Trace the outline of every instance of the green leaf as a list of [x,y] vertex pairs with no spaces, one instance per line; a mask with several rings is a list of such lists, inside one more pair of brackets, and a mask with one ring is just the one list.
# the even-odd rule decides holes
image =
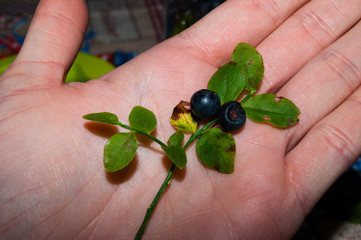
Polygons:
[[155,115],[149,110],[143,107],[139,106],[135,106],[132,110],[129,116],[129,122],[132,127],[138,130],[145,132],[149,134],[150,133],[155,129],[157,122]]
[[224,132],[220,129],[215,128],[211,128],[206,130],[197,140],[196,144],[196,148],[197,154],[201,161],[208,167],[216,170],[221,173],[225,173],[229,174],[234,171],[235,147],[235,141],[232,135],[228,133]]
[[264,68],[262,56],[260,54],[254,47],[248,44],[244,43],[239,43],[236,47],[233,53],[232,57],[232,61],[247,67],[248,75],[248,80],[245,85],[245,89],[250,91],[255,90],[256,90],[263,77],[264,72]]
[[128,165],[132,160],[136,152],[138,146],[136,138],[132,133],[117,133],[110,138],[106,144],[104,148],[104,163],[105,169],[109,172],[115,172],[122,169]]
[[168,146],[162,146],[162,148],[171,161],[179,168],[182,169],[184,168],[187,162],[187,159],[185,151],[181,146],[177,145],[172,145]]
[[359,201],[352,209],[352,211],[350,211],[350,215],[349,215],[347,220],[352,223],[359,224],[361,223],[361,202]]
[[180,131],[175,132],[173,135],[171,135],[167,143],[168,146],[174,145],[179,146],[181,146],[184,139],[184,133]]
[[107,112],[101,112],[99,113],[94,113],[88,114],[83,116],[84,119],[98,122],[115,125],[118,123],[118,117],[114,114]]
[[197,122],[192,116],[190,105],[190,103],[185,101],[181,101],[173,110],[173,112],[170,121],[173,126],[177,129],[186,132],[191,133],[195,133],[198,129],[198,124]]
[[247,67],[243,64],[238,64],[235,62],[229,62],[223,66],[218,69],[211,78],[208,83],[207,89],[216,92],[221,100],[221,104],[225,103],[229,101],[233,101],[237,99],[237,98],[243,90],[245,86],[245,82],[248,80],[247,73]]
[[285,128],[289,127],[295,124],[299,121],[297,116],[301,113],[295,104],[289,100],[283,97],[279,97],[273,94],[262,94],[253,97],[247,100],[243,105],[247,117],[254,121],[259,122],[266,122],[273,125],[278,127]]

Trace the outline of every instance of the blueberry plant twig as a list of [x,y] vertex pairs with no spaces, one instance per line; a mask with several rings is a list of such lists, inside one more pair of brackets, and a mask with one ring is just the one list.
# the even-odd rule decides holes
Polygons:
[[[153,200],[148,209],[141,225],[136,235],[135,239],[139,240],[142,236],[148,223],[153,212],[160,198],[167,187],[170,183],[174,172],[175,166],[173,163],[164,181]],[[217,122],[217,119],[214,119],[206,124],[199,130],[195,133],[191,135],[189,139],[183,147],[185,151],[189,145],[196,140],[199,136],[203,134],[206,129],[207,129]],[[154,137],[148,134],[145,134],[141,132],[126,125],[119,123],[118,125],[122,127],[126,128],[144,135],[151,138],[153,140]],[[246,101],[253,95],[256,93],[256,90],[252,90],[240,103],[242,104]],[[158,140],[160,145],[165,144]]]
[[[167,175],[145,214],[143,221],[134,239],[141,239],[156,206],[171,181],[176,167],[182,169],[186,166],[187,158],[185,150],[196,140],[196,148],[198,157],[205,166],[224,174],[230,174],[234,172],[235,150],[235,140],[230,132],[241,129],[247,118],[256,122],[265,122],[276,127],[287,128],[298,123],[298,116],[300,112],[296,105],[286,98],[267,93],[254,96],[263,77],[264,69],[262,57],[256,49],[247,43],[239,43],[232,54],[231,60],[216,71],[208,82],[207,89],[202,89],[194,93],[189,102],[181,101],[174,109],[170,122],[178,131],[171,136],[166,144],[150,134],[155,129],[157,121],[153,112],[140,106],[135,106],[128,116],[129,126],[119,122],[118,118],[114,113],[104,112],[87,114],[82,117],[88,120],[119,126],[129,130],[133,133],[117,133],[109,139],[104,148],[104,167],[109,172],[115,172],[125,168],[133,159],[139,146],[134,133],[144,135],[160,145],[172,163]],[[197,123],[192,116],[205,120],[213,119],[197,131]],[[182,148],[184,132],[193,133]],[[235,101],[245,90],[250,92],[240,101]],[[217,124],[221,128],[216,128]]]

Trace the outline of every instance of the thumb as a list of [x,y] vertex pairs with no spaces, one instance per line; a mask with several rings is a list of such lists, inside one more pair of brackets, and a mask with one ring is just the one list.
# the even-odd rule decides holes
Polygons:
[[60,86],[65,74],[70,67],[78,51],[83,39],[83,36],[87,26],[88,16],[85,2],[82,0],[41,0],[38,6],[28,32],[23,46],[18,56],[9,70],[11,76],[17,76],[26,74],[32,77],[22,78],[16,78],[11,80],[11,85],[21,89],[34,88],[47,88],[54,85]]

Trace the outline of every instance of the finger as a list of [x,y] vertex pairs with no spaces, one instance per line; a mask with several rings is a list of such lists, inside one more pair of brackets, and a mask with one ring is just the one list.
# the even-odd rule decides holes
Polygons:
[[[285,130],[281,130],[267,126],[262,125],[254,126],[255,124],[249,121],[247,127],[243,130],[242,136],[235,138],[240,141],[239,148],[242,153],[249,152],[258,159],[262,159],[262,167],[256,171],[265,171],[262,175],[283,176],[280,170],[283,171],[285,162],[282,156],[272,159],[267,156],[275,156],[275,153],[284,153],[292,149],[309,130],[313,126],[342,103],[361,83],[361,22],[344,36],[325,50],[306,66],[276,94],[288,97],[299,107],[301,112],[300,119],[300,123],[295,127]],[[240,163],[240,169],[244,168],[244,164],[250,165],[259,163],[250,162]],[[300,150],[299,154],[305,157]],[[246,169],[257,169],[255,167]],[[274,170],[270,171],[273,165]]]
[[215,66],[221,65],[228,61],[231,53],[236,45],[240,42],[246,42],[253,45],[257,45],[262,40],[273,31],[298,8],[308,1],[307,0],[289,1],[259,0],[257,1],[227,1],[190,28],[180,33],[174,40],[182,44],[181,49],[194,55]]
[[350,29],[361,18],[361,0],[355,0],[349,1],[346,5],[344,1],[334,0],[319,0],[309,2],[294,14],[275,31],[260,44],[257,48],[260,52],[264,60],[265,68],[264,78],[260,87],[259,92],[275,92],[311,59]]
[[361,22],[359,22],[352,30],[320,54],[311,62],[302,69],[278,94],[283,95],[292,96],[292,99],[300,109],[301,113],[300,118],[302,121],[297,128],[290,129],[289,134],[289,150],[309,131],[312,126],[341,104],[361,83]]
[[[346,6],[337,2],[320,0],[310,2],[284,23],[258,46],[265,61],[265,77],[261,84],[260,92],[271,91],[279,88],[308,61],[351,27],[360,17],[353,4]],[[324,62],[321,68],[319,63],[325,58],[321,56],[310,64],[289,84],[277,94],[291,98],[301,110],[301,123],[297,127],[282,131],[267,126],[259,125],[255,127],[253,123],[249,123],[239,138],[242,143],[247,143],[247,149],[242,150],[261,156],[266,151],[280,152],[284,153],[291,144],[295,144],[315,122],[324,116],[341,103],[358,86],[359,81],[355,80],[355,76],[350,76],[353,70],[348,67],[350,80],[346,81],[337,75],[328,62]],[[349,44],[353,37],[350,35],[339,43],[334,50],[330,49],[329,51],[343,51],[343,43],[348,45],[347,53],[352,55],[351,63],[360,57],[354,52],[357,46]],[[277,164],[281,167],[273,169],[283,169],[284,162],[283,157],[277,157],[278,160],[266,161],[266,157],[257,157],[264,160],[262,165],[269,166],[266,171]],[[339,61],[339,70],[349,63],[337,60],[338,56],[334,54],[333,60],[328,61]],[[338,11],[331,8],[335,4],[340,4]],[[346,86],[347,90],[337,94],[335,93]],[[297,133],[290,144],[291,135]],[[322,92],[328,91],[326,98]],[[320,78],[320,73],[324,73],[324,77]],[[347,82],[352,82],[351,86],[347,86]],[[320,104],[316,109],[314,104]],[[281,174],[278,171],[275,175]],[[323,104],[328,104],[327,108]]]
[[300,121],[299,125],[290,129],[286,135],[290,140],[289,147],[291,151],[287,154],[285,163],[286,174],[290,177],[291,186],[296,188],[306,213],[311,206],[340,174],[360,155],[361,147],[360,110],[361,58],[361,21],[356,26],[307,65],[290,81],[280,90],[280,94],[291,95],[292,99],[301,110]]
[[[292,128],[280,131],[279,129],[266,126],[262,126],[252,127],[246,131],[251,137],[252,141],[256,141],[256,146],[260,146],[261,141],[266,146],[272,146],[284,152],[289,152],[304,136],[314,125],[340,105],[361,83],[361,22],[344,36],[317,56],[315,59],[308,64],[277,93],[280,96],[285,96],[291,99],[297,105],[301,112],[299,124]],[[281,157],[271,163],[277,164],[283,169],[285,162]],[[318,145],[309,145],[311,152]],[[299,151],[299,153],[305,158],[307,157]],[[263,136],[253,140],[258,135]],[[251,141],[243,139],[242,141]],[[260,148],[258,152],[262,152]]]
[[[264,126],[259,126],[251,129],[250,137],[241,141],[252,141],[256,148],[263,145],[272,146],[282,151],[292,148],[299,140],[314,124],[342,102],[359,85],[355,71],[350,63],[357,61],[360,57],[357,53],[358,46],[350,43],[359,38],[358,30],[354,29],[353,31],[309,64],[277,94],[290,98],[301,109],[301,122],[297,127],[282,131]],[[259,92],[274,91],[284,84],[297,71],[313,57],[337,38],[348,30],[360,18],[361,6],[361,1],[358,0],[347,6],[338,2],[320,0],[310,2],[297,12],[261,43],[258,47],[264,59],[265,65],[265,77],[262,82]],[[279,158],[278,162],[273,160],[273,164],[284,165],[283,158]],[[346,61],[339,58],[344,54],[351,57]],[[340,5],[337,10],[333,9],[335,3]],[[341,69],[345,69],[344,75],[339,76]],[[355,5],[360,6],[356,12]],[[256,138],[257,134],[262,137]],[[346,88],[341,92],[339,90]]]
[[[202,87],[219,65],[230,60],[230,55],[237,43],[241,41],[256,45],[286,19],[306,1],[279,1],[275,3],[271,1],[228,1],[196,24],[169,41],[165,42],[137,59],[140,62],[152,63],[147,65],[147,72],[151,72],[152,76],[146,76],[133,69],[142,81],[153,78],[163,82],[159,84],[165,87],[159,91],[177,95],[177,91],[182,96]],[[350,28],[358,20],[361,1],[357,0],[344,4],[339,1],[317,0],[308,3],[292,16],[278,29],[257,47],[263,56],[266,68],[260,91],[274,91],[281,86],[309,60]],[[119,82],[119,69],[109,78]],[[164,74],[166,70],[174,74],[171,79]],[[184,79],[200,79],[200,81],[189,81],[184,84]],[[177,86],[175,94],[170,90]],[[137,81],[136,86],[145,86]],[[179,71],[180,67],[184,71]]]
[[31,24],[28,31],[25,41],[21,50],[11,69],[13,72],[9,75],[18,75],[25,72],[33,77],[26,80],[19,79],[19,82],[12,84],[21,87],[46,87],[54,85],[59,85],[64,77],[65,73],[71,65],[74,59],[82,41],[84,32],[87,24],[87,15],[86,6],[83,0],[73,0],[69,1],[55,0],[41,0],[38,6]]
[[[192,93],[197,89],[204,88],[206,83],[219,66],[230,59],[230,55],[237,43],[241,41],[256,45],[276,28],[307,0],[297,1],[275,1],[271,0],[253,1],[233,1],[227,1],[191,27],[178,35],[164,42],[139,56],[130,63],[125,65],[107,75],[105,79],[117,83],[120,89],[128,89],[128,97],[135,100],[139,104],[154,102],[164,103],[164,98],[176,99],[169,103],[170,112],[179,99],[189,99]],[[158,85],[157,94],[153,93],[152,85]],[[135,94],[129,94],[134,91],[143,98],[134,99]],[[134,82],[127,81],[130,72]],[[124,88],[123,83],[128,86]]]
[[361,87],[356,92],[349,97],[343,104],[313,128],[291,152],[287,155],[286,164],[286,173],[289,177],[290,185],[294,188],[304,212],[307,213],[316,202],[331,185],[361,154],[361,126],[360,122],[361,116]]

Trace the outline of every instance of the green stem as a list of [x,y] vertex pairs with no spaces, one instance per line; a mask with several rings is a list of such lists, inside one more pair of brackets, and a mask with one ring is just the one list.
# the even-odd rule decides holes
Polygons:
[[191,135],[191,136],[187,142],[184,146],[184,150],[195,140],[207,129],[217,121],[217,119],[215,119],[209,122],[205,125],[199,130],[195,133]]
[[[169,184],[170,184],[172,176],[176,167],[173,163],[164,181],[150,205],[146,212],[146,214],[140,227],[135,237],[136,240],[137,240],[141,239],[146,227],[155,208],[159,200],[163,193],[166,189]],[[191,135],[191,136],[187,142],[183,147],[184,150],[194,141],[207,129],[217,121],[217,119],[215,119],[205,125],[199,130],[195,133]],[[130,127],[125,125],[127,129],[129,129],[133,131]]]
[[172,164],[172,165],[163,183],[157,193],[152,202],[147,210],[146,214],[140,228],[139,229],[136,235],[135,239],[137,240],[141,239],[142,236],[148,223],[153,212],[161,196],[169,184],[170,184],[173,173],[175,168],[175,164]]
[[256,90],[253,90],[243,99],[242,100],[240,103],[242,105],[253,95],[256,93]]
[[166,147],[167,145],[165,144],[161,141],[155,137],[145,132],[138,130],[127,125],[123,124],[119,122],[116,124],[121,127],[132,131],[133,132],[144,135],[145,136],[149,138],[157,143],[162,146]]

